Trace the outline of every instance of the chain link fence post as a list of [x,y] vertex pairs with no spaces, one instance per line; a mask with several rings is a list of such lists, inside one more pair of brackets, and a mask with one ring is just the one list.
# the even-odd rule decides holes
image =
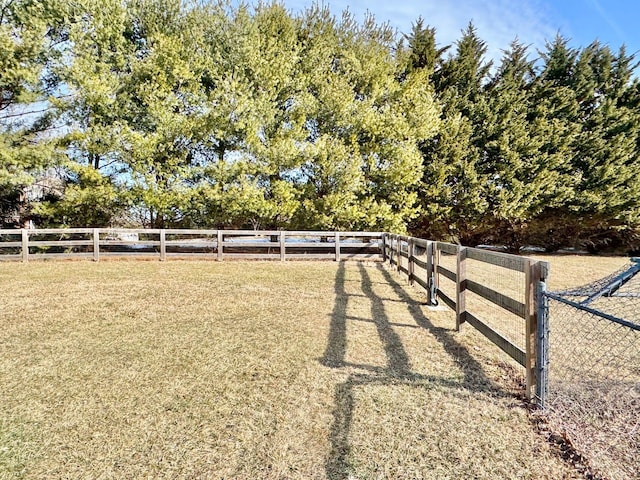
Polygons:
[[545,281],[539,281],[536,288],[537,306],[537,338],[536,361],[537,374],[536,377],[536,403],[540,408],[544,408],[546,402],[548,390],[549,354],[549,300],[546,294],[547,290]]

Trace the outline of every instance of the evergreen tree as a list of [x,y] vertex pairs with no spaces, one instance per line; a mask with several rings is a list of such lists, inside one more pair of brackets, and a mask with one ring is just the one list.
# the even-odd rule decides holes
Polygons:
[[540,53],[543,64],[541,70],[531,87],[531,104],[530,123],[541,143],[538,150],[541,164],[553,167],[554,174],[558,176],[554,190],[555,194],[537,215],[528,224],[526,233],[529,243],[544,247],[552,251],[571,243],[579,229],[576,219],[570,218],[573,212],[569,207],[575,195],[575,188],[579,179],[575,176],[571,166],[571,160],[580,129],[579,102],[572,86],[578,51],[569,47],[567,39],[558,35],[553,41],[547,43],[545,51]]
[[485,220],[489,207],[486,190],[487,181],[481,169],[482,151],[482,127],[488,108],[483,86],[487,79],[491,64],[485,60],[486,45],[478,36],[474,26],[470,24],[456,44],[455,53],[442,62],[442,67],[433,74],[437,97],[443,105],[442,116],[443,123],[439,134],[432,140],[424,143],[422,147],[425,172],[422,185],[421,198],[422,216],[414,223],[413,228],[418,234],[437,239],[452,239],[468,245],[473,245],[479,242],[486,229]]
[[205,55],[201,77],[205,106],[199,133],[198,153],[203,161],[203,174],[196,188],[191,218],[200,218],[210,225],[273,228],[287,226],[298,207],[296,190],[289,178],[301,162],[300,144],[304,139],[303,124],[304,120],[303,105],[298,98],[304,87],[304,79],[299,76],[298,24],[281,5],[257,5],[253,13],[243,5],[226,17],[224,11],[213,12],[209,26],[205,27]]
[[487,181],[487,192],[490,214],[487,218],[487,224],[492,227],[493,241],[506,244],[509,249],[516,252],[527,243],[531,224],[545,209],[552,209],[562,205],[570,191],[571,177],[568,173],[568,159],[557,151],[558,146],[549,145],[549,134],[553,134],[556,125],[546,115],[550,113],[536,88],[536,75],[534,69],[534,62],[528,59],[526,47],[515,40],[505,54],[493,79],[486,88],[489,103],[488,114],[483,128],[485,136],[482,141],[484,152],[480,168]]
[[64,18],[65,5],[61,2],[29,0],[2,1],[0,3],[0,225],[22,225],[29,217],[29,187],[49,168],[55,165],[60,159],[55,143],[50,140],[47,133],[52,126],[55,117],[49,99],[56,94],[58,82],[54,72],[55,66],[60,57],[57,45],[65,40],[66,34],[59,19]]
[[421,175],[420,157],[416,147],[417,140],[432,135],[437,123],[436,109],[426,83],[413,74],[400,81],[398,67],[390,51],[394,38],[388,27],[378,25],[371,19],[359,26],[349,15],[339,22],[323,7],[312,7],[298,18],[293,18],[280,5],[260,5],[253,14],[244,7],[238,8],[223,29],[218,27],[226,18],[219,17],[214,31],[206,36],[213,40],[208,50],[215,60],[208,64],[202,78],[207,104],[215,104],[216,108],[206,108],[198,149],[203,162],[202,177],[195,190],[192,218],[222,219],[227,225],[260,227],[327,228],[404,228],[404,223],[415,211],[415,186]]
[[122,151],[123,160],[131,177],[129,187],[131,200],[142,215],[142,221],[152,227],[160,228],[180,225],[189,196],[190,184],[193,180],[195,161],[192,151],[193,140],[200,113],[199,78],[193,67],[192,56],[196,43],[194,36],[199,33],[191,28],[190,19],[183,10],[179,0],[148,0],[138,3],[132,11],[133,38],[136,49],[124,87],[126,131],[124,137],[128,143]]
[[581,52],[577,62],[574,88],[579,99],[581,127],[572,159],[572,166],[576,177],[580,179],[572,207],[578,214],[584,230],[581,234],[581,241],[590,248],[597,249],[611,242],[624,242],[629,234],[633,235],[640,225],[640,166],[637,149],[640,131],[640,116],[637,100],[626,93],[635,86],[630,85],[633,57],[622,47],[617,55],[612,53],[609,48],[595,42]]
[[424,25],[424,19],[420,16],[417,21],[412,25],[412,29],[410,34],[403,36],[408,43],[407,50],[407,72],[411,72],[417,70],[425,70],[431,76],[442,64],[443,55],[449,50],[450,46],[446,46],[438,48],[436,41],[436,28]]
[[123,78],[129,66],[128,59],[132,49],[125,35],[128,12],[122,1],[106,0],[97,4],[89,1],[76,2],[68,11],[67,27],[69,40],[60,47],[65,61],[57,65],[56,72],[63,83],[67,95],[55,104],[66,122],[64,134],[58,140],[60,145],[64,146],[67,155],[61,169],[64,188],[47,196],[35,206],[35,212],[41,224],[53,226],[102,226],[111,224],[123,210],[122,190],[118,188],[117,177],[124,172],[118,152],[122,142],[123,130],[123,109],[120,100]]
[[416,215],[417,187],[422,175],[422,159],[417,144],[435,134],[438,127],[438,112],[426,74],[422,71],[411,72],[401,81],[401,68],[391,54],[395,40],[389,26],[376,24],[370,17],[360,26],[348,14],[338,23],[323,9],[315,9],[307,13],[304,24],[304,58],[315,59],[304,66],[310,97],[306,124],[308,132],[307,157],[299,183],[304,187],[304,216],[298,221],[321,228],[366,228],[404,230],[407,221]]

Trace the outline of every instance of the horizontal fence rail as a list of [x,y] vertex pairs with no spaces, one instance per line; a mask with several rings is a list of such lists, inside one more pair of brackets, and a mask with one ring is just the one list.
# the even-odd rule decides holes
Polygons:
[[63,229],[0,229],[0,260],[14,260],[26,262],[30,260],[57,258],[85,258],[97,261],[104,257],[150,257],[164,261],[170,258],[194,257],[221,261],[225,259],[268,259],[275,260],[312,259],[339,260],[346,259],[364,259],[379,260],[382,256],[383,232],[316,231],[250,230],[136,229],[83,228]]
[[190,257],[222,261],[226,259],[252,259],[281,260],[309,259],[328,260],[365,259],[389,261],[413,283],[425,289],[430,304],[441,302],[456,311],[456,329],[468,322],[526,369],[527,395],[530,399],[536,389],[536,344],[539,303],[536,299],[536,285],[546,280],[548,264],[523,257],[382,232],[251,230],[175,229],[70,228],[66,229],[0,229],[0,260],[27,261],[54,258],[84,258],[96,261],[110,257],[149,257],[164,261],[171,258]]
[[428,303],[435,304],[442,302],[456,312],[456,329],[460,329],[467,322],[526,369],[526,396],[531,399],[543,388],[540,362],[537,358],[538,336],[538,318],[546,318],[540,310],[545,305],[538,301],[539,290],[544,288],[549,268],[548,263],[514,255],[394,234],[385,234],[383,258],[408,277],[410,284],[416,283],[426,290]]

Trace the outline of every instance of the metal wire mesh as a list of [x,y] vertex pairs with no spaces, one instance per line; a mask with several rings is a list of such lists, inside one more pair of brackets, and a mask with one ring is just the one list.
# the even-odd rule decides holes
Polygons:
[[[466,294],[466,309],[480,319],[494,330],[520,348],[524,350],[525,346],[525,333],[526,329],[525,320],[520,316],[496,305],[489,300],[468,290]],[[466,259],[466,271],[467,279],[479,283],[492,290],[515,300],[521,304],[525,304],[525,273],[507,269],[476,260]],[[524,309],[519,313],[524,314]]]
[[628,265],[608,276],[589,284],[557,292],[556,294],[580,304],[640,325],[640,259],[632,259]]
[[[438,279],[438,288],[448,297],[455,302],[456,300],[456,282],[448,278],[443,274],[439,272]],[[455,274],[457,270],[457,255],[449,253],[444,251],[440,251],[438,261],[440,266]]]
[[[633,264],[626,269],[586,286],[549,294],[550,313],[549,366],[549,382],[546,406],[550,423],[581,453],[588,459],[593,469],[610,479],[640,478],[640,277]],[[628,272],[633,273],[620,284],[611,287]]]

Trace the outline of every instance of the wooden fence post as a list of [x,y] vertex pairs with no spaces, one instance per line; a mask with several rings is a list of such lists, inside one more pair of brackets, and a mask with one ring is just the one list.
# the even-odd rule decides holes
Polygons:
[[161,229],[160,232],[160,261],[165,261],[166,259],[166,233],[165,229]]
[[100,231],[98,228],[94,228],[93,231],[92,235],[93,245],[93,261],[98,262],[100,258],[100,253],[99,240],[100,242],[99,231]]
[[382,258],[384,264],[387,260],[387,248],[386,241],[387,233],[385,232],[386,233],[382,233]]
[[536,384],[536,344],[537,326],[536,303],[535,292],[537,280],[540,276],[540,267],[539,262],[533,262],[527,258],[525,265],[525,362],[526,386],[525,396],[530,401],[534,396],[534,391]]
[[22,229],[21,232],[21,246],[22,260],[25,264],[26,263],[28,262],[29,252],[29,247],[28,243],[29,239],[29,233],[27,229]]
[[396,236],[397,254],[397,270],[400,274],[401,273],[402,263],[401,246],[401,238],[400,236]]
[[219,261],[223,261],[223,231],[218,229],[217,234],[217,260]]
[[413,237],[409,237],[408,242],[408,276],[410,285],[414,285],[414,261],[413,261],[415,246],[414,242]]
[[[427,276],[427,285],[432,286],[431,281],[435,281],[434,270],[433,251],[434,241],[427,241],[426,253],[427,261],[427,266],[426,270]],[[427,288],[427,304],[432,305],[434,300],[431,294],[432,288]]]
[[395,267],[397,269],[398,260],[397,241],[397,236],[393,233],[391,240],[391,249],[393,256],[393,261],[392,263]]
[[337,230],[335,233],[335,261],[338,262],[341,260],[341,253],[340,248],[341,250],[340,241],[340,234]]
[[456,330],[460,331],[462,323],[466,321],[465,315],[466,311],[466,260],[467,252],[465,247],[458,246],[457,255],[456,289]]
[[438,296],[439,280],[439,274],[440,254],[440,250],[438,246],[438,242],[434,241],[432,246],[433,252],[433,263],[432,267],[434,284],[435,282],[434,290],[436,293],[436,297]]
[[281,229],[279,238],[280,250],[280,259],[283,263],[284,262],[286,257],[286,248],[285,243],[286,239],[284,230],[282,230]]

